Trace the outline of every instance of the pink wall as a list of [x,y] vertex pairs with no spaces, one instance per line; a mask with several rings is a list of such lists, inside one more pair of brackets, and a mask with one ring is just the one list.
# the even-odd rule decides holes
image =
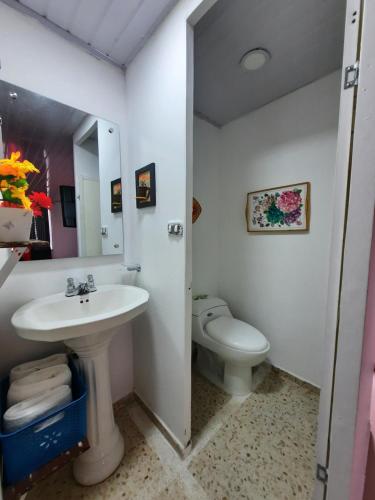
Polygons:
[[51,210],[51,219],[53,243],[53,258],[57,258],[78,257],[77,231],[76,228],[67,228],[63,226],[62,211],[61,206],[59,185],[74,186],[74,170],[73,147],[72,139],[68,138],[63,145],[59,142],[58,150],[50,152],[50,170],[51,174],[50,191],[53,202],[53,206]]
[[375,441],[374,437],[375,427],[375,389],[374,384],[375,350],[375,227],[374,225],[369,278],[365,330],[362,359],[356,429],[355,446],[353,460],[351,492],[351,500],[375,500]]
[[371,435],[369,447],[367,464],[365,481],[364,494],[363,500],[374,500],[375,496],[375,377],[373,377],[372,395],[371,404],[370,425]]

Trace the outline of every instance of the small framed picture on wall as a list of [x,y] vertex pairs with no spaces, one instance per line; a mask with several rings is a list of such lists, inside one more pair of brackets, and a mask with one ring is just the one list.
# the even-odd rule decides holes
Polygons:
[[136,193],[136,204],[137,208],[151,207],[156,205],[156,190],[155,167],[155,162],[148,165],[135,171]]
[[117,213],[122,212],[122,187],[121,178],[119,178],[112,181],[111,182],[111,212],[113,213]]

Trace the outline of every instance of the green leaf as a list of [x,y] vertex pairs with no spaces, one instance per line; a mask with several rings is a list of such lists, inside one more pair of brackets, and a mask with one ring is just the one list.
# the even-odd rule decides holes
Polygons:
[[3,200],[9,202],[17,204],[23,206],[22,201],[18,198],[14,198],[11,191],[10,190],[6,190],[2,192]]
[[18,187],[23,187],[28,185],[27,180],[25,179],[19,179],[17,180],[13,182],[12,181],[12,185],[15,185],[13,186],[20,188]]
[[8,181],[6,182],[11,182],[15,177],[16,176],[9,175],[3,176],[5,175],[0,175],[0,181],[3,180]]
[[277,208],[274,202],[273,202],[265,213],[266,215],[267,221],[272,224],[270,225],[279,224],[284,218],[284,214],[281,210]]

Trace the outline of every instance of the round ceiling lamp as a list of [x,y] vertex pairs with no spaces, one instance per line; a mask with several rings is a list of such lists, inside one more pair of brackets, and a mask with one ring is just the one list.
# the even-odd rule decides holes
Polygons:
[[263,48],[257,48],[249,51],[244,54],[240,60],[240,64],[243,69],[247,71],[254,71],[259,69],[265,65],[271,58],[270,52]]

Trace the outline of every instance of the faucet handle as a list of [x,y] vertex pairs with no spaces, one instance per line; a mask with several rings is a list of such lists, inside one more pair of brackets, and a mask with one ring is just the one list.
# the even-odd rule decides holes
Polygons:
[[92,274],[88,274],[87,277],[87,281],[88,287],[90,292],[93,292],[97,290],[97,287],[96,289],[94,278]]
[[68,297],[74,295],[75,295],[76,289],[74,282],[74,280],[72,277],[68,277],[67,279],[66,296]]
[[74,282],[74,278],[70,277],[68,277],[67,280],[67,287],[69,288],[73,288],[75,287]]

